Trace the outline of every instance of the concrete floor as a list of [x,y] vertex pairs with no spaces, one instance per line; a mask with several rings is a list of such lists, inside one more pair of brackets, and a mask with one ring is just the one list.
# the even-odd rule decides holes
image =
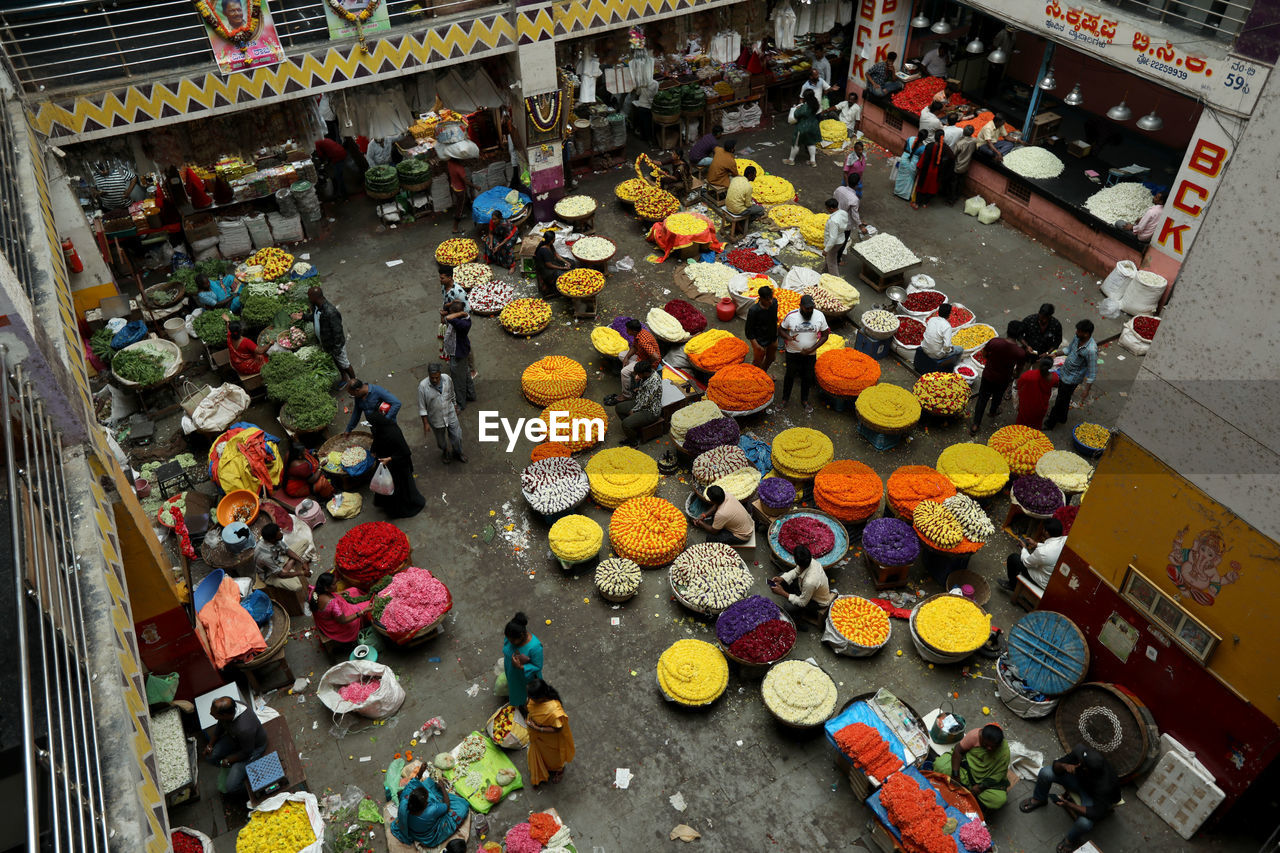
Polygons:
[[[360,198],[328,210],[328,234],[305,245],[347,324],[349,352],[361,378],[385,386],[407,404],[398,419],[415,452],[419,488],[428,499],[427,511],[401,524],[415,547],[415,563],[430,568],[451,587],[456,601],[445,636],[415,651],[388,650],[380,658],[394,668],[409,693],[402,711],[383,727],[359,722],[343,739],[330,735],[331,717],[312,692],[328,662],[313,638],[296,637],[287,650],[295,675],[310,675],[313,686],[298,697],[274,693],[268,699],[290,722],[315,793],[358,785],[380,802],[384,767],[425,719],[442,715],[449,731],[419,752],[448,748],[483,723],[499,703],[491,691],[505,622],[516,609],[528,613],[546,651],[545,677],[563,694],[579,750],[562,784],[519,794],[493,810],[491,839],[539,808],[555,807],[574,832],[579,852],[673,849],[667,833],[682,822],[702,833],[695,849],[722,851],[781,849],[855,850],[872,819],[832,763],[833,750],[821,736],[798,737],[776,726],[759,699],[758,685],[732,675],[727,695],[706,712],[684,713],[663,702],[653,684],[657,656],[676,638],[713,638],[710,625],[672,601],[664,570],[647,572],[639,596],[621,607],[597,599],[589,577],[567,577],[548,557],[545,526],[526,510],[516,484],[530,447],[523,440],[509,456],[500,445],[475,443],[477,408],[493,409],[508,417],[532,417],[537,411],[520,396],[518,376],[527,363],[550,353],[565,353],[589,365],[588,397],[600,399],[618,385],[589,345],[589,323],[575,326],[563,304],[551,328],[531,341],[508,337],[493,320],[477,318],[473,331],[479,400],[462,419],[470,465],[442,466],[431,439],[423,440],[416,415],[415,387],[436,355],[438,284],[431,252],[449,232],[449,221],[424,221],[388,229],[375,222],[370,201]],[[886,158],[880,153],[867,168],[864,220],[899,237],[922,258],[940,288],[998,327],[1053,301],[1066,330],[1082,316],[1094,319],[1102,340],[1118,334],[1121,321],[1099,318],[1096,280],[1002,223],[987,227],[942,204],[917,212],[889,193]],[[947,693],[958,692],[957,708],[972,723],[999,720],[1010,737],[1052,759],[1062,752],[1050,721],[1021,721],[995,697],[993,681],[966,676],[960,667],[928,667],[912,648],[905,625],[897,622],[889,647],[869,660],[836,657],[813,631],[801,634],[792,657],[813,657],[838,679],[841,702],[885,685],[924,713]],[[614,273],[599,301],[604,322],[621,313],[637,316],[672,297],[674,264],[650,265],[639,224],[620,214],[610,192],[627,170],[584,178],[579,189],[602,200],[597,231],[614,238],[636,263],[635,273]],[[904,463],[932,464],[943,447],[968,438],[961,424],[920,428],[899,447],[878,454],[856,435],[852,417],[820,407],[810,419],[795,406],[786,414],[757,416],[743,426],[766,440],[793,424],[812,425],[833,436],[837,458],[858,458],[886,477]],[[1103,851],[1258,849],[1219,830],[1186,843],[1127,790],[1125,806],[1097,829],[1094,840]],[[804,204],[818,209],[840,177],[839,160],[820,156],[819,168],[784,166],[781,130],[744,135],[740,152],[798,183]],[[1052,850],[1070,823],[1056,808],[1021,816],[1012,805],[993,818],[993,835],[1000,850]],[[1071,418],[1113,423],[1140,361],[1112,344],[1103,348],[1097,397]],[[171,820],[217,834],[217,850],[232,850],[242,812],[224,811],[206,772],[203,800],[172,811]],[[970,566],[995,581],[1013,541],[998,533]],[[324,567],[338,537],[355,523],[382,517],[372,506],[354,521],[332,521],[315,532]],[[832,582],[843,592],[873,592],[859,560],[837,567]],[[1010,627],[1020,614],[997,589],[989,605],[998,625]],[[682,505],[689,489],[682,478],[666,477],[657,493]],[[765,580],[772,572],[766,545],[755,554],[756,592],[766,594]],[[913,375],[891,357],[884,362],[884,380],[909,386]],[[635,778],[625,791],[612,787],[616,768],[629,768]],[[993,664],[975,660],[968,674],[989,676]],[[989,509],[994,520],[1002,520],[1008,504],[998,498]],[[608,512],[590,505],[583,511],[607,526]],[[912,582],[928,592],[938,589],[921,571]],[[997,424],[985,426],[982,436],[1013,418],[1010,404]],[[665,440],[643,447],[657,457],[668,449]],[[668,802],[678,792],[688,805],[681,813]],[[385,850],[381,832],[362,849]],[[1010,796],[1014,803],[1030,793],[1021,782]],[[883,301],[863,286],[863,305]],[[1054,435],[1059,447],[1070,447],[1068,430]],[[845,274],[856,281],[856,259]],[[620,437],[615,421],[607,441]],[[535,295],[527,282],[518,295]],[[843,320],[835,330],[852,336]]]

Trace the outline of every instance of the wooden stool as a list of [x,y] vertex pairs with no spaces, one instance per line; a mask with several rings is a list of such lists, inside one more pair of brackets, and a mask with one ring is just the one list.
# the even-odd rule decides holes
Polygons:
[[750,537],[746,542],[738,543],[729,543],[733,548],[741,550],[754,550],[757,545],[757,539],[756,530],[753,529]]
[[293,591],[268,584],[263,587],[267,595],[275,604],[282,607],[291,617],[303,615],[304,611],[303,605],[307,598],[307,590],[305,586],[301,589]]
[[707,183],[702,189],[703,196],[709,202],[718,206],[722,206],[724,202],[727,192],[727,186],[723,187]]
[[669,423],[666,418],[663,418],[639,429],[637,439],[641,443],[646,443],[660,437],[668,431],[669,427]]
[[657,142],[656,145],[659,149],[668,150],[681,146],[681,132],[679,124],[655,124],[654,128]]
[[1034,584],[1026,577],[1020,575],[1011,595],[1011,602],[1029,611],[1037,609],[1044,591]]
[[745,237],[749,226],[749,219],[746,213],[735,215],[725,211],[724,218],[728,227],[728,240],[731,241]]

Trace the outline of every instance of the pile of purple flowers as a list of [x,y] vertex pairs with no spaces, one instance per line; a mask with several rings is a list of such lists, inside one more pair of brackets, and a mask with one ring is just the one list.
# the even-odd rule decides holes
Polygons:
[[881,565],[888,566],[901,566],[910,564],[919,556],[920,542],[912,526],[903,520],[895,518],[879,518],[868,521],[864,528],[862,538],[862,546],[870,558]]
[[765,622],[781,618],[780,609],[776,603],[762,596],[754,595],[733,603],[717,617],[715,626],[717,637],[723,645],[729,646]]
[[[633,318],[626,316],[619,316],[611,322],[610,327],[624,337],[629,343],[634,343],[634,337],[626,328],[628,322]],[[648,327],[642,322],[642,327],[648,332]]]
[[793,505],[796,498],[796,491],[794,485],[783,477],[770,477],[761,481],[758,490],[758,495],[762,504],[770,509],[785,509]]
[[1062,492],[1050,479],[1036,475],[1028,475],[1019,478],[1013,483],[1011,490],[1013,495],[1025,510],[1038,515],[1050,515],[1064,504]]
[[715,447],[725,445],[737,445],[740,435],[740,428],[734,419],[727,417],[721,417],[692,428],[686,434],[684,449],[690,454],[696,456]]

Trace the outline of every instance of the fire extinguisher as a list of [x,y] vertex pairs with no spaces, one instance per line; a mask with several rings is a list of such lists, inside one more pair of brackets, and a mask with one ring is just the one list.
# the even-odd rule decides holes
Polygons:
[[61,244],[63,250],[66,263],[70,271],[74,273],[79,273],[83,271],[84,266],[71,239],[64,237]]

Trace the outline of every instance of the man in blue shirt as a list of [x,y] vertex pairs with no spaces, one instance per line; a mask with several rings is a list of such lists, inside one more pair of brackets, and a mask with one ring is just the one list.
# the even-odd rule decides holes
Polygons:
[[1065,354],[1065,361],[1058,370],[1059,384],[1054,405],[1044,424],[1044,430],[1050,430],[1066,421],[1072,397],[1078,387],[1083,384],[1081,404],[1086,401],[1096,377],[1097,363],[1097,345],[1093,338],[1094,324],[1086,318],[1076,323],[1076,335],[1065,349],[1059,349],[1053,355]]
[[347,389],[353,399],[351,416],[346,429],[347,434],[353,431],[361,416],[378,409],[386,403],[387,408],[382,411],[388,419],[394,422],[401,407],[401,402],[381,386],[365,383],[358,379],[352,379],[348,384]]

